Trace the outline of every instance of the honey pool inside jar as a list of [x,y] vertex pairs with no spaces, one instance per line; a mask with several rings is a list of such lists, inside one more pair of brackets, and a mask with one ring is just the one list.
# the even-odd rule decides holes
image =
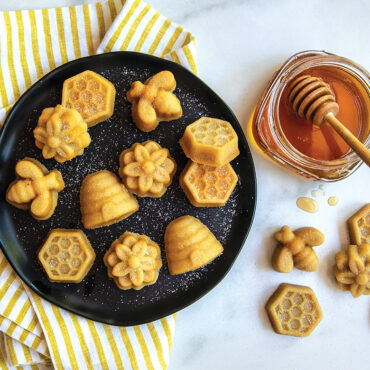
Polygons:
[[[303,154],[311,158],[324,161],[329,161],[339,159],[348,153],[350,148],[338,134],[334,130],[330,125],[324,124],[319,127],[304,119],[297,116],[289,105],[287,98],[289,85],[283,90],[279,105],[279,119],[282,130],[287,139],[293,147]],[[366,103],[368,96],[365,90],[357,80],[350,74],[331,66],[321,66],[312,68],[305,70],[302,74],[320,78],[329,85],[334,94],[336,101],[339,105],[339,111],[336,116],[347,128],[351,132],[362,141],[367,137],[369,129],[368,124],[368,118],[364,115]]]

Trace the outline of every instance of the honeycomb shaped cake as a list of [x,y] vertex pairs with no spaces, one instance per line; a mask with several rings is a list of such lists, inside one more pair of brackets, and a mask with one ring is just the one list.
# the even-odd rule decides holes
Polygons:
[[130,148],[123,151],[120,156],[119,161],[119,174],[127,188],[134,193],[141,197],[161,197],[165,192],[172,181],[173,176],[176,170],[176,163],[170,155],[168,149],[162,147],[154,141],[147,141],[141,144],[136,143]]
[[353,297],[356,298],[360,297],[362,294],[366,295],[370,295],[370,244],[362,244],[360,245],[349,245],[347,250],[338,252],[335,257],[334,273],[336,278],[339,289],[346,291],[350,291]]
[[101,122],[106,120],[112,116],[114,109],[115,97],[116,91],[114,85],[109,81],[100,75],[90,70],[87,70],[66,80],[63,85],[62,98],[62,105],[68,108],[74,108],[80,113],[89,127],[93,126]]
[[42,154],[45,159],[53,158],[57,161],[61,163],[74,158],[79,155],[83,154],[85,148],[90,144],[91,140],[89,133],[87,131],[87,125],[78,111],[58,105],[54,108],[45,108],[39,118],[38,123],[33,132],[35,139],[35,143],[38,148],[42,150]]
[[348,226],[351,239],[352,243],[358,245],[368,243],[366,244],[370,244],[370,203],[368,203],[357,212],[353,216],[349,218],[348,222]]
[[201,221],[194,217],[187,215],[174,220],[166,227],[164,239],[167,261],[170,274],[180,274],[197,269],[207,264],[213,260],[223,252],[223,248],[221,244],[210,230]]
[[234,130],[229,122],[218,119],[206,117],[202,117],[186,127],[183,137],[180,140],[180,144],[186,156],[194,162],[215,167],[221,167],[229,162],[239,155],[238,142],[238,137]]
[[125,232],[120,238],[114,241],[104,256],[104,263],[107,267],[108,271],[108,276],[114,280],[118,288],[125,290],[130,289],[140,290],[145,286],[154,284],[158,280],[159,271],[162,265],[161,254],[159,246],[147,236],[129,232]]
[[95,253],[83,231],[81,230],[53,229],[48,235],[44,243],[38,253],[38,257],[50,281],[54,282],[77,283],[82,281],[89,271],[95,259]]
[[266,305],[266,309],[274,331],[279,334],[303,337],[309,336],[322,319],[323,316],[321,308],[314,292],[309,287],[291,284],[282,283],[273,294],[268,301]]
[[110,225],[120,221],[129,216],[133,213],[138,210],[139,206],[136,200],[127,190],[116,175],[107,170],[103,170],[88,175],[84,178],[80,191],[80,204],[83,224],[86,229],[92,229]]
[[38,161],[32,158],[25,158],[17,162],[15,169],[17,178],[10,184],[6,192],[6,201],[10,204],[22,210],[30,210],[32,216],[36,219],[41,220],[45,220],[51,217],[57,205],[59,191],[63,190],[65,185],[61,173],[55,170],[49,172],[45,166]]
[[220,167],[213,167],[206,165],[198,164],[189,160],[180,177],[179,183],[191,204],[197,207],[207,207],[224,206],[234,189],[238,179],[236,174],[232,167],[229,163]]

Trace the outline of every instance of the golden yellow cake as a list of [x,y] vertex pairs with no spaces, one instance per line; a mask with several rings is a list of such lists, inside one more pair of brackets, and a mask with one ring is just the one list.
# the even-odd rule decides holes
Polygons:
[[357,212],[353,216],[349,218],[348,222],[348,226],[352,243],[358,245],[366,243],[370,245],[370,203],[368,203]]
[[136,200],[127,190],[116,175],[107,170],[103,170],[87,175],[83,181],[80,191],[80,204],[83,224],[86,229],[92,229],[110,225],[126,218],[139,209],[139,206]]
[[335,257],[334,273],[336,278],[338,287],[342,290],[346,291],[350,291],[353,297],[356,298],[362,295],[370,295],[370,244],[363,244],[359,245],[349,245],[347,250],[338,252]]
[[109,81],[100,75],[90,70],[87,70],[66,80],[63,85],[62,98],[62,105],[68,108],[74,108],[80,113],[87,124],[90,127],[108,119],[113,115],[116,91],[114,85]]
[[64,189],[64,182],[61,173],[55,170],[49,172],[46,167],[36,160],[31,158],[25,158],[16,164],[15,171],[17,178],[9,186],[6,193],[6,201],[12,205],[23,210],[30,210],[32,216],[36,219],[41,220],[45,220],[51,217],[56,207],[58,198],[58,192]]
[[182,116],[182,110],[180,102],[176,96],[172,92],[176,87],[176,81],[173,75],[170,71],[162,71],[151,77],[143,84],[139,81],[135,81],[127,93],[127,99],[132,105],[132,114],[133,120],[139,129],[145,132],[151,131],[155,129],[160,121],[169,121],[177,119]]
[[183,137],[179,141],[182,148],[186,156],[194,162],[215,167],[221,167],[229,162],[239,155],[238,142],[238,137],[234,130],[229,122],[218,119],[206,117],[202,117],[186,127]]
[[104,263],[107,267],[108,271],[108,276],[114,280],[118,288],[125,290],[133,288],[137,290],[141,289],[145,286],[154,284],[158,280],[159,271],[162,265],[161,252],[158,244],[154,242],[147,236],[129,232],[125,232],[116,240],[112,244],[104,256]]
[[180,185],[191,204],[197,207],[209,207],[224,206],[235,188],[238,178],[232,167],[229,163],[221,167],[213,167],[206,165],[198,164],[189,160],[180,177],[179,181]]
[[78,229],[74,230],[60,229],[53,229],[48,235],[38,253],[38,257],[50,281],[54,282],[69,283],[78,283],[82,281],[89,271],[93,264],[96,255],[91,245],[83,231]]
[[304,286],[282,283],[273,294],[268,301],[265,307],[274,331],[279,334],[301,337],[305,337],[309,336],[323,318],[323,314],[320,306],[315,294],[311,288]]
[[161,197],[165,192],[172,181],[173,176],[176,171],[176,162],[170,156],[168,149],[162,147],[154,141],[147,141],[141,144],[136,143],[130,148],[123,151],[120,156],[119,161],[119,174],[127,188],[134,193],[141,197]]
[[272,257],[272,266],[277,272],[288,273],[293,269],[293,266],[304,271],[316,271],[318,267],[318,258],[313,248],[322,244],[325,239],[324,235],[318,229],[311,227],[303,227],[298,229],[293,232],[289,226],[284,226],[274,234],[274,239],[280,243],[276,248]]
[[173,220],[166,228],[164,237],[167,262],[170,274],[180,274],[197,269],[209,263],[222,253],[223,249],[221,244],[214,235],[201,221],[194,217],[187,215]]
[[53,158],[57,161],[61,163],[74,158],[79,155],[83,154],[85,148],[90,144],[91,140],[89,133],[87,131],[87,125],[78,111],[58,105],[54,108],[45,108],[39,118],[37,126],[33,131],[36,146],[42,150],[42,154],[45,159]]

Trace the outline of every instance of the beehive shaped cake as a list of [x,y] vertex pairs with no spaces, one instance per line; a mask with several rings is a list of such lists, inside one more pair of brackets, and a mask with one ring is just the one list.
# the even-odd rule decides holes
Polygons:
[[107,267],[108,271],[108,276],[114,280],[118,288],[125,290],[132,288],[136,290],[142,289],[145,286],[154,284],[158,280],[159,271],[162,265],[161,254],[159,246],[147,236],[129,232],[125,232],[120,238],[114,241],[104,256],[104,263]]
[[173,176],[176,170],[176,163],[169,153],[168,149],[162,147],[154,141],[147,141],[141,144],[136,143],[130,148],[122,152],[119,159],[119,174],[127,188],[134,193],[141,197],[161,197],[165,192],[172,181]]
[[87,131],[87,125],[78,111],[58,105],[54,108],[45,108],[39,118],[38,123],[33,132],[35,139],[35,143],[38,148],[42,150],[42,154],[45,159],[53,158],[57,161],[61,163],[74,158],[79,155],[83,154],[85,148],[90,144],[91,140],[89,133]]
[[218,119],[206,117],[202,117],[186,127],[183,137],[179,141],[182,148],[186,156],[194,162],[215,167],[221,167],[229,162],[239,155],[238,142],[238,137],[229,122]]
[[90,229],[107,226],[120,221],[132,214],[139,208],[138,202],[127,190],[116,175],[107,170],[104,170],[87,175],[83,181],[80,191],[80,203],[82,218],[82,222],[85,228]]
[[74,108],[80,113],[89,127],[93,126],[101,122],[106,120],[112,116],[114,109],[115,97],[116,91],[114,85],[109,81],[100,75],[90,70],[87,70],[66,80],[63,85],[62,98],[62,105],[68,108]]
[[82,281],[89,271],[95,259],[95,253],[85,234],[80,230],[54,229],[48,235],[44,243],[38,253],[38,257],[50,281],[57,282],[63,282],[78,283]]
[[166,229],[164,238],[167,261],[170,274],[180,274],[200,268],[210,262],[222,253],[223,249],[221,244],[214,235],[201,221],[194,217],[187,215],[176,219],[169,224]]
[[368,203],[352,216],[348,221],[348,226],[352,243],[357,244],[355,245],[366,244],[364,243],[370,244],[370,203]]
[[58,192],[64,189],[64,182],[61,173],[56,170],[49,172],[46,167],[36,160],[31,158],[25,158],[17,163],[15,169],[17,179],[12,182],[9,186],[6,193],[6,201],[10,204],[22,210],[30,210],[32,216],[36,219],[41,220],[45,220],[51,217],[56,207],[58,199]]
[[148,79],[144,84],[139,81],[135,81],[127,93],[127,99],[132,105],[132,114],[133,120],[139,129],[145,132],[151,131],[155,129],[160,121],[169,121],[177,119],[182,116],[182,110],[180,102],[176,96],[172,92],[176,87],[176,81],[173,75],[170,71],[161,71]]
[[199,207],[207,207],[224,206],[229,198],[234,189],[238,179],[235,172],[229,163],[223,166],[218,168],[195,163],[190,160],[180,176],[179,182],[181,187],[192,205]]
[[281,283],[266,304],[266,310],[273,328],[276,333],[286,335],[301,337],[309,336],[322,319],[323,315],[321,308],[314,292],[309,287],[291,284]]

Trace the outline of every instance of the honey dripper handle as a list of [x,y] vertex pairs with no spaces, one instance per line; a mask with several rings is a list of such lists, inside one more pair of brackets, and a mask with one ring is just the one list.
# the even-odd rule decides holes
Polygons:
[[335,100],[335,97],[329,86],[321,78],[308,75],[304,75],[294,79],[290,86],[288,96],[288,100],[293,110],[300,116],[310,121],[315,125],[320,126],[325,123],[330,124],[333,128],[363,161],[370,167],[370,150],[353,135],[335,116],[339,112],[339,107]]
[[334,115],[333,113],[328,113],[325,118],[325,122],[331,125],[331,126],[353,150],[370,168],[370,150],[353,135]]

